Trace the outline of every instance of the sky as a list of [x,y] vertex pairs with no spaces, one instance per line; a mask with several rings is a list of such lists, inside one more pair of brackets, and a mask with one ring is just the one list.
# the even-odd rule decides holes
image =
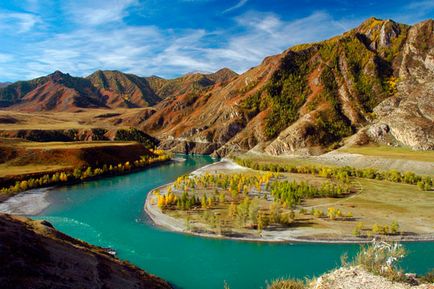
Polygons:
[[86,76],[99,69],[118,70],[143,76],[157,75],[169,79],[192,71],[213,72],[225,66],[239,73],[259,64],[264,57],[278,53],[294,45],[327,39],[355,27],[371,16],[411,24],[434,17],[434,0],[384,0],[378,1],[318,0],[159,0],[0,0],[0,82],[30,79],[49,74],[57,70],[76,76]]

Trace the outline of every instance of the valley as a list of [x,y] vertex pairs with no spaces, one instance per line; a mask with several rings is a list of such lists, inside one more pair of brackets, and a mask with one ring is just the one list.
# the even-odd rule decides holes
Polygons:
[[[378,144],[391,147],[397,146],[426,151],[433,150],[433,137],[432,77],[432,55],[429,49],[421,48],[434,46],[432,37],[433,21],[427,20],[411,26],[388,20],[369,18],[359,26],[343,34],[321,42],[294,46],[277,55],[265,58],[262,63],[240,75],[226,68],[213,73],[190,73],[177,78],[141,77],[116,71],[98,71],[84,78],[76,77],[57,71],[47,76],[28,81],[16,82],[0,89],[0,103],[6,115],[2,119],[4,130],[27,128],[26,122],[7,115],[7,111],[28,112],[30,119],[38,119],[41,114],[53,115],[53,126],[88,128],[134,127],[159,139],[161,148],[187,153],[213,154],[223,156],[233,152],[242,153],[253,149],[272,155],[318,155],[346,145],[361,145]],[[42,118],[39,122],[44,129],[52,129]],[[100,114],[97,118],[100,109],[114,111]]]
[[[413,261],[403,264],[419,274],[426,274],[432,266],[434,233],[434,182],[434,21],[430,19],[411,25],[371,17],[353,29],[325,40],[292,46],[278,54],[266,57],[258,65],[239,74],[226,67],[213,72],[194,72],[171,78],[138,75],[117,70],[97,70],[86,76],[74,76],[58,70],[34,79],[0,83],[0,213],[31,216],[33,220],[22,217],[0,214],[1,234],[9,252],[0,251],[14,261],[6,265],[8,278],[15,277],[26,286],[48,272],[47,286],[57,286],[62,278],[76,279],[84,285],[96,280],[101,288],[171,288],[169,284],[125,262],[111,257],[99,246],[116,250],[120,257],[166,279],[177,288],[222,288],[227,280],[239,288],[259,288],[265,281],[280,278],[289,272],[300,278],[322,274],[336,266],[337,259],[347,251],[354,256],[356,244],[369,243],[374,239],[389,242],[401,242],[415,250]],[[14,273],[16,262],[26,263],[28,259],[35,261],[35,279]],[[361,267],[343,269],[335,274],[365,274],[374,273]],[[51,256],[47,259],[32,251],[33,240],[41,251]],[[51,267],[56,261],[67,274],[63,275]],[[16,282],[0,275],[0,284]],[[25,252],[14,260],[11,251]],[[14,242],[14,236],[20,236],[20,242]],[[79,264],[78,268],[71,267],[72,262]]]

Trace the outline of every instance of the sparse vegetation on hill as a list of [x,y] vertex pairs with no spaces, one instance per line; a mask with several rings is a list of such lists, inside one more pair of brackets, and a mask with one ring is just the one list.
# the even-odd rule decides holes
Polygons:
[[223,69],[213,73],[190,73],[174,79],[165,79],[157,77],[141,77],[116,71],[98,71],[84,79],[57,72],[34,80],[15,83],[0,89],[0,105],[12,110],[41,111],[80,111],[90,108],[141,108],[153,105],[152,109],[139,113],[134,117],[116,117],[107,121],[116,126],[127,122],[129,126],[142,130],[160,139],[162,147],[180,152],[226,155],[232,151],[246,151],[255,147],[272,155],[305,153],[316,154],[335,149],[350,141],[362,145],[373,143],[399,146],[404,145],[416,150],[432,150],[434,146],[432,123],[429,113],[432,109],[432,97],[430,84],[434,76],[432,67],[419,59],[432,59],[432,43],[429,32],[433,30],[433,21],[429,20],[410,26],[387,20],[370,18],[357,27],[341,35],[316,43],[297,45],[278,55],[268,57],[259,65],[239,75],[228,69]]
[[265,123],[265,134],[270,138],[274,137],[285,128],[295,121],[299,116],[299,109],[304,103],[310,91],[309,87],[307,83],[307,78],[311,68],[308,65],[308,60],[312,53],[309,49],[301,52],[294,52],[290,51],[282,60],[279,68],[272,77],[267,89],[270,96],[271,113],[267,117]]

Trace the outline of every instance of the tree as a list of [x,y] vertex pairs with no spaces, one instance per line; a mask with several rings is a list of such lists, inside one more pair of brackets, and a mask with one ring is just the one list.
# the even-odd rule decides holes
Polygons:
[[237,206],[237,210],[236,214],[238,223],[240,226],[244,226],[247,224],[249,217],[249,209],[251,201],[250,200],[248,197],[245,197],[243,201]]
[[207,207],[207,199],[206,194],[202,196],[201,201],[201,207],[204,209],[208,208]]
[[280,210],[280,205],[277,203],[275,203],[271,204],[269,211],[270,209],[269,219],[270,223],[277,223],[279,222],[280,214],[281,208]]
[[397,221],[394,220],[394,222],[393,220],[390,226],[390,233],[393,234],[398,234],[400,229],[400,227]]
[[362,231],[363,227],[364,226],[362,222],[358,222],[353,230],[352,234],[357,237],[361,236]]
[[256,224],[257,223],[259,208],[259,202],[256,196],[251,202],[249,208],[249,219],[252,224]]
[[262,231],[264,228],[266,224],[265,218],[264,214],[260,212],[261,213],[257,214],[257,229],[258,233],[262,233]]
[[222,191],[219,195],[219,203],[221,204],[225,203],[226,199],[225,197],[225,193],[223,192]]
[[233,202],[232,201],[228,208],[228,217],[230,218],[234,218],[236,216],[237,212],[237,205]]
[[73,177],[76,179],[80,179],[80,178],[82,174],[82,172],[80,168],[75,168],[73,172]]
[[210,209],[213,205],[213,198],[212,197],[208,197],[207,202],[208,209],[209,207]]
[[19,186],[20,190],[24,191],[28,189],[28,182],[25,180],[24,180],[20,182]]

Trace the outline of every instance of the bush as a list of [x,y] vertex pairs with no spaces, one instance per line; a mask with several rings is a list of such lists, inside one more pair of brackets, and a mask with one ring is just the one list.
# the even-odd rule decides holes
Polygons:
[[431,270],[431,271],[422,276],[421,275],[420,281],[424,283],[434,283],[434,269]]
[[358,222],[353,230],[352,234],[357,237],[363,236],[362,235],[363,226],[364,226],[362,222]]
[[276,279],[278,280],[274,280],[271,284],[267,285],[267,289],[302,289],[307,288],[304,282],[300,280],[290,279]]
[[372,245],[361,246],[360,250],[353,261],[353,265],[358,265],[362,267],[369,272],[379,275],[383,276],[393,281],[403,281],[404,275],[400,269],[397,264],[401,259],[405,257],[406,252],[402,245],[396,243],[376,242],[374,241]]

